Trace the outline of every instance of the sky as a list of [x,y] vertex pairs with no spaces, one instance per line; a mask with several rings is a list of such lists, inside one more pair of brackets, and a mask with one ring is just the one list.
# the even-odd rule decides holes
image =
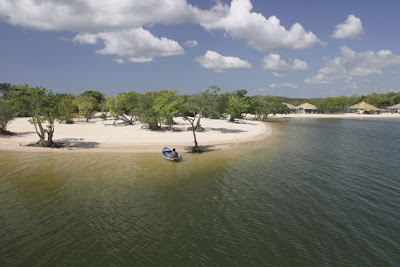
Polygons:
[[142,93],[149,91],[176,90],[181,94],[192,94],[206,90],[212,84],[221,88],[221,92],[230,92],[241,89],[247,90],[249,95],[268,95],[292,97],[326,97],[362,95],[400,91],[400,37],[398,33],[400,1],[396,0],[377,1],[373,0],[285,0],[279,1],[259,0],[19,0],[0,0],[0,83],[23,84],[45,87],[56,92],[78,94],[88,90],[98,90],[108,97],[124,92],[134,91]]

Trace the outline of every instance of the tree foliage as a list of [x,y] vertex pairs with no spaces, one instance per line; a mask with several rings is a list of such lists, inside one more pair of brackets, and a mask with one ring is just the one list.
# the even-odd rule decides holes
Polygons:
[[227,111],[227,112],[230,116],[229,122],[234,122],[235,118],[239,118],[243,117],[242,113],[247,113],[249,110],[250,106],[249,102],[249,98],[245,96],[248,92],[245,90],[237,90],[236,92],[232,94],[229,98],[229,105]]
[[95,98],[97,102],[97,104],[95,108],[96,111],[101,111],[101,107],[102,105],[106,100],[104,94],[98,91],[96,91],[88,90],[81,94],[81,96],[91,96]]
[[[114,117],[114,125],[117,120],[121,120],[127,124],[133,125],[135,116],[139,114],[137,112],[138,108],[139,98],[139,94],[132,92],[127,93],[123,93],[116,96],[107,98],[106,103],[111,116]],[[128,115],[131,118],[127,118]]]
[[55,120],[60,118],[62,115],[59,104],[62,96],[53,94],[53,92],[41,87],[30,87],[26,85],[16,87],[10,94],[10,102],[13,103],[14,107],[30,115],[31,119],[29,121],[35,128],[36,133],[39,137],[38,145],[48,147],[52,147],[55,145],[53,139],[55,127],[54,126]]
[[78,114],[79,116],[83,116],[86,120],[87,123],[92,116],[98,106],[98,104],[97,100],[93,96],[87,95],[81,95],[77,97],[73,100],[74,105],[78,107]]
[[7,133],[7,125],[14,119],[15,115],[15,113],[10,104],[7,100],[0,98],[0,133],[4,134]]

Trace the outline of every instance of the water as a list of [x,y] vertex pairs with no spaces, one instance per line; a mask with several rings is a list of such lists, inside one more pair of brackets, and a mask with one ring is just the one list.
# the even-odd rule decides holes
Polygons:
[[282,266],[400,266],[400,120],[371,120],[315,119],[310,120],[291,120],[271,123],[276,134],[266,140],[244,145],[233,151],[219,151],[197,155],[184,154],[184,161],[180,163],[168,162],[158,154],[34,153],[0,152],[0,266],[24,265],[35,266],[48,265],[77,266],[165,265]]

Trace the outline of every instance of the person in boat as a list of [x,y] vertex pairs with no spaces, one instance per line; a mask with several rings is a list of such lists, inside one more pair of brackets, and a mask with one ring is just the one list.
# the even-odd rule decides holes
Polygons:
[[174,147],[171,153],[171,158],[177,158],[178,157],[178,153],[176,151]]

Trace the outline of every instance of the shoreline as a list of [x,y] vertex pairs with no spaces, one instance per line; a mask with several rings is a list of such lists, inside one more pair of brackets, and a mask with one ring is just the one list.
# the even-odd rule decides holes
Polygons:
[[[87,123],[78,120],[73,124],[64,124],[56,123],[54,141],[65,143],[65,147],[57,148],[27,147],[28,144],[36,142],[38,138],[33,126],[28,122],[28,118],[17,118],[9,124],[8,130],[16,134],[9,136],[0,136],[0,151],[60,153],[159,153],[164,145],[174,147],[182,153],[188,153],[185,148],[194,146],[192,131],[186,131],[190,124],[181,118],[175,118],[176,124],[171,128],[164,126],[158,132],[142,128],[142,124],[138,123],[134,125],[118,126],[113,126],[111,118],[105,121],[96,117]],[[281,121],[292,119],[400,119],[400,114],[385,113],[381,114],[365,114],[344,113],[340,114],[304,114],[270,115],[265,122],[261,120],[254,120],[254,115],[249,114],[243,119],[238,120],[238,123],[231,123],[226,119],[217,120],[202,118],[201,123],[206,132],[196,132],[197,139],[199,146],[211,147],[217,150],[225,150],[234,149],[238,145],[263,140],[274,134],[273,127],[267,122]]]
[[286,114],[269,115],[267,120],[266,121],[270,120],[285,119],[316,119],[320,118],[329,119],[333,118],[348,119],[400,119],[400,113],[395,113],[367,114],[345,113],[337,113],[335,114]]
[[[57,148],[29,147],[25,145],[36,142],[38,138],[33,125],[28,122],[28,118],[17,118],[8,125],[8,131],[15,133],[15,135],[7,136],[0,136],[0,151],[59,153],[100,153],[104,152],[109,153],[159,153],[164,145],[174,147],[182,153],[187,153],[186,147],[190,147],[194,146],[193,136],[192,131],[186,131],[190,124],[181,118],[175,118],[176,124],[172,129],[163,125],[162,129],[158,131],[153,131],[142,128],[143,124],[138,123],[134,125],[118,126],[112,126],[113,120],[102,120],[98,118],[93,119],[87,123],[85,122],[77,121],[73,124],[64,124],[56,123],[55,128],[54,141],[65,143],[65,147]],[[257,121],[241,119],[236,123],[229,123],[227,119],[214,120],[210,119],[202,118],[201,123],[202,127],[205,128],[205,132],[196,132],[197,139],[199,146],[211,147],[216,150],[225,149],[232,149],[237,145],[243,143],[258,141],[266,137],[272,133],[272,127],[261,121]]]

